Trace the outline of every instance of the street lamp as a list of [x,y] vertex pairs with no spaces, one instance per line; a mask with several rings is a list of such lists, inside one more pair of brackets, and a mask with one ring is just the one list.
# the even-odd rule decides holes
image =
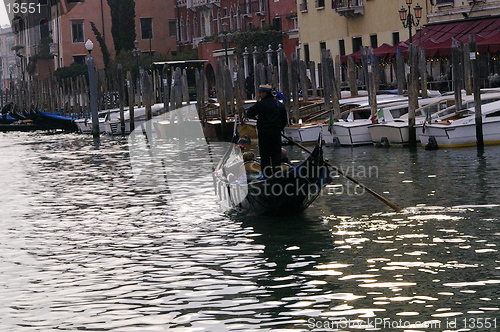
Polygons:
[[85,47],[89,54],[87,61],[88,76],[89,82],[90,108],[91,112],[92,124],[92,133],[94,138],[99,138],[100,131],[99,126],[98,108],[97,93],[97,76],[96,69],[93,57],[91,55],[94,45],[92,41],[88,39],[85,44]]
[[225,63],[227,67],[228,65],[228,37],[232,36],[231,35],[231,33],[225,30],[228,24],[225,21],[222,25],[223,27],[223,31],[219,34],[219,38],[223,38],[223,41],[225,53]]
[[88,38],[85,44],[85,47],[89,54],[90,56],[94,46],[93,42],[89,39]]
[[402,6],[399,10],[399,16],[404,28],[408,28],[409,32],[409,39],[411,45],[412,43],[412,26],[417,27],[422,16],[422,8],[418,3],[414,8],[414,15],[411,13],[410,8],[412,4],[412,0],[406,0],[406,5],[407,3],[408,10]]

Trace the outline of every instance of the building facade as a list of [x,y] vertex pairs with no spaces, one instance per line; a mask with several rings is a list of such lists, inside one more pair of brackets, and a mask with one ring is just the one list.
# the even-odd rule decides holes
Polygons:
[[[50,22],[51,18],[50,7],[50,1],[46,0],[31,1],[25,0],[15,0],[21,5],[23,4],[32,11],[23,13],[20,11],[14,15],[11,26],[16,38],[14,48],[14,52],[17,58],[16,60],[19,71],[19,76],[24,80],[28,79],[34,70],[30,65],[30,61],[36,61],[40,59],[40,65],[44,60],[48,60],[42,67],[47,72],[53,71],[54,67],[51,64],[49,53],[50,54],[49,46],[51,41]],[[36,4],[35,7],[30,5]]]
[[[41,12],[36,14],[29,13],[17,15],[12,21],[12,26],[16,36],[15,46],[19,48],[19,52],[24,58],[24,68],[34,70],[29,76],[47,77],[55,69],[77,63],[84,64],[88,53],[85,47],[85,42],[89,39],[95,44],[92,53],[98,70],[104,68],[103,56],[95,35],[92,29],[91,22],[95,24],[113,58],[115,53],[113,39],[111,31],[111,12],[107,0],[36,0],[36,4],[40,4]],[[135,2],[136,49],[142,54],[161,54],[168,58],[175,55],[177,51],[176,31],[174,7],[174,0],[144,0]],[[16,0],[20,2],[34,2],[25,0]]]
[[[403,7],[407,9],[406,2],[402,0],[298,0],[298,17],[300,40],[300,50],[301,60],[320,62],[322,50],[331,50],[333,56],[339,55],[343,56],[358,51],[361,46],[370,46],[375,48],[383,44],[395,45],[409,38],[409,30],[403,26],[400,20],[398,11]],[[431,12],[431,8],[426,0],[419,3],[422,8],[422,16],[418,26],[420,27],[427,23],[427,14]],[[418,2],[414,1],[410,8],[411,13]],[[417,28],[413,27],[413,33]]]
[[1,82],[0,87],[3,89],[9,88],[11,80],[16,80],[19,76],[19,69],[16,64],[16,58],[15,53],[12,49],[15,45],[15,36],[10,26],[5,27],[0,27],[0,80]]
[[194,49],[198,49],[199,58],[208,60],[208,67],[213,69],[217,60],[227,56],[230,68],[234,67],[240,60],[241,56],[234,53],[234,44],[227,40],[231,33],[237,31],[250,31],[264,29],[270,29],[283,32],[283,43],[282,47],[287,57],[296,52],[298,45],[298,30],[295,0],[177,0],[176,5],[177,33],[178,47],[179,51]]
[[465,1],[461,0],[430,0],[430,11],[427,16],[429,23],[433,23],[464,19],[465,18],[473,18],[482,17],[500,14],[500,1],[496,0],[469,0]]

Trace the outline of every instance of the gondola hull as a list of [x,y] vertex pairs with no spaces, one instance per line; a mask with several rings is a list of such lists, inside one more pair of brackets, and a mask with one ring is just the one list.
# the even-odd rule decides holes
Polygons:
[[52,113],[41,111],[36,111],[36,117],[32,119],[35,123],[46,129],[61,129],[67,131],[78,131],[78,127],[75,123],[75,118],[58,115]]
[[214,175],[217,196],[223,208],[240,210],[254,214],[269,215],[288,215],[301,213],[318,197],[324,187],[331,181],[327,166],[324,162],[321,143],[318,143],[314,150],[308,158],[296,166],[284,171],[277,172],[270,178],[247,182],[246,176],[238,175],[238,166],[222,168],[220,164]]

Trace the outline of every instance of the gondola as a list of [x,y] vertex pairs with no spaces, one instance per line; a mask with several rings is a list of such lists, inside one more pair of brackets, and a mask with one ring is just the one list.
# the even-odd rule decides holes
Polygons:
[[331,182],[328,169],[323,158],[322,141],[321,136],[309,157],[290,169],[275,172],[271,178],[260,178],[249,181],[244,170],[241,152],[235,143],[231,146],[217,166],[214,172],[214,182],[217,197],[223,209],[227,210],[231,209],[262,215],[287,215],[301,213],[318,197],[324,187]]
[[78,131],[78,128],[75,122],[75,118],[64,116],[38,110],[36,112],[36,117],[32,119],[34,122],[47,129],[62,129],[66,131]]

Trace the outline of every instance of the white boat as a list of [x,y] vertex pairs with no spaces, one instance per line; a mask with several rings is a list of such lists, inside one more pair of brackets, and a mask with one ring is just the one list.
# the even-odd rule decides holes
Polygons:
[[[450,120],[459,118],[466,114],[468,109],[474,105],[474,96],[462,94],[462,107],[457,111],[455,105],[455,99],[452,95],[437,98],[419,99],[419,107],[415,112],[415,125],[421,125],[429,116],[432,122]],[[389,144],[401,145],[409,143],[408,113],[402,115],[398,118],[394,115],[393,110],[384,108],[384,119],[379,123],[368,126],[373,143],[381,143],[385,138]],[[483,105],[489,103],[500,100],[500,93],[482,93],[481,98]],[[420,138],[417,131],[417,142]]]
[[[315,122],[313,123],[308,123],[302,124],[302,123],[291,125],[284,128],[283,132],[285,136],[290,138],[294,141],[298,143],[309,143],[316,142],[320,133],[322,130],[322,122]],[[283,143],[288,143],[288,140],[283,140]]]
[[[299,118],[299,123],[285,127],[284,131],[284,135],[291,138],[295,141],[302,143],[316,143],[319,133],[322,132],[323,139],[326,145],[330,145],[334,143],[334,139],[338,139],[337,134],[333,134],[333,129],[329,122],[329,113],[325,111],[320,114],[324,119],[302,123]],[[371,122],[362,123],[357,120],[362,116],[370,119],[369,100],[368,96],[365,95],[360,97],[354,97],[344,98],[339,101],[341,114],[346,118],[334,124],[344,123],[340,127],[348,127],[353,129],[353,133],[356,137],[358,129],[353,127],[371,124]],[[392,95],[377,95],[377,104],[385,104],[393,102],[407,100],[406,96]],[[349,116],[351,110],[356,110],[356,113],[352,115],[352,120]],[[354,145],[349,142],[344,145]],[[354,138],[354,142],[357,142],[358,138]],[[344,131],[339,128],[339,133]],[[356,123],[350,123],[354,119]],[[355,146],[360,143],[354,143]],[[369,143],[361,143],[362,144],[368,144]],[[288,142],[284,140],[282,142]]]
[[[409,141],[408,116],[408,103],[404,105],[398,105],[382,108],[383,112],[383,117],[378,119],[378,123],[369,124],[368,129],[373,143],[378,144],[386,140],[388,144],[407,144]],[[429,98],[419,100],[419,108],[415,112],[415,123],[417,124],[422,123],[425,119],[427,114],[431,114],[431,116],[442,110],[446,109],[455,103],[454,98],[450,97],[439,97],[437,98]]]
[[[105,133],[105,122],[117,118],[119,119],[119,108],[117,109],[111,109],[98,112],[99,122],[99,129],[100,133]],[[80,132],[88,134],[92,133],[92,118],[82,118],[80,119],[76,119],[75,122]]]
[[[124,134],[128,134],[131,132],[130,127],[130,111],[127,109],[124,113],[125,127],[125,131],[126,132],[122,133],[121,128],[121,124],[120,117],[114,118],[104,122],[105,133],[115,135]],[[135,107],[134,110],[134,127],[137,128],[143,125],[146,121],[146,107]],[[152,116],[158,115],[162,111],[164,107],[164,103],[159,103],[151,106]]]
[[[332,143],[336,145],[340,144],[342,146],[354,146],[359,145],[372,144],[372,139],[368,127],[369,125],[373,124],[371,117],[371,109],[367,100],[367,104],[347,111],[347,118],[340,119],[339,121],[332,124],[325,123],[323,126],[323,137],[326,143]],[[396,106],[402,107],[407,101],[407,97],[394,95],[381,95],[377,97],[377,106],[389,107]]]
[[[422,146],[426,146],[430,141],[434,140],[438,147],[463,147],[476,145],[476,132],[474,107],[468,108],[468,115],[459,119],[437,122],[427,123],[417,126],[417,132],[421,139]],[[483,105],[481,109],[483,126],[483,140],[485,145],[489,145],[500,144],[500,101],[496,101]]]

